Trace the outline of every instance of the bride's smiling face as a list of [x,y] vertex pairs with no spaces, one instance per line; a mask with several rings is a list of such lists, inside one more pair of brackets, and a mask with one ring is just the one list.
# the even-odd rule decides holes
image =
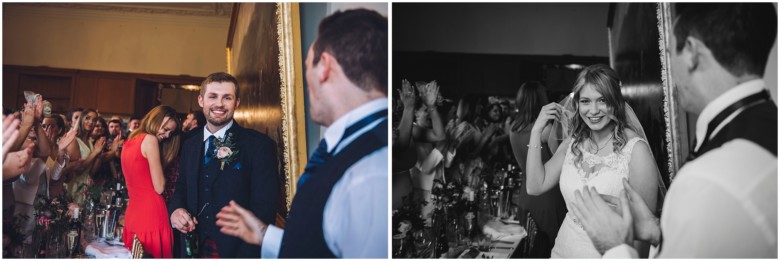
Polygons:
[[592,131],[598,131],[603,129],[609,125],[612,121],[611,109],[603,95],[596,90],[592,84],[588,84],[582,88],[579,94],[579,98],[577,102],[578,106],[578,112],[583,121],[585,122]]

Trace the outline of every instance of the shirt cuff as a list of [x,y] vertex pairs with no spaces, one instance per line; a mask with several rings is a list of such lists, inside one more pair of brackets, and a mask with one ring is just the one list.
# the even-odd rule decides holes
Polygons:
[[284,230],[280,228],[273,225],[269,225],[267,229],[263,238],[263,242],[261,248],[261,258],[278,258],[281,245],[282,238],[284,233]]
[[639,258],[638,254],[635,249],[626,244],[622,244],[620,245],[612,248],[606,251],[602,257],[602,258],[607,259],[618,259],[635,258]]

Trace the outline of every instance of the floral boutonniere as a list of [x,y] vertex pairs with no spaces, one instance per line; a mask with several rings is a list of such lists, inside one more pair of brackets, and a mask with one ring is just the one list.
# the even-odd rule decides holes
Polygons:
[[223,170],[225,165],[229,165],[235,160],[235,156],[240,152],[237,150],[235,150],[235,145],[233,141],[233,133],[228,133],[224,139],[216,138],[215,143],[216,157],[220,160],[221,164],[220,166],[220,170]]

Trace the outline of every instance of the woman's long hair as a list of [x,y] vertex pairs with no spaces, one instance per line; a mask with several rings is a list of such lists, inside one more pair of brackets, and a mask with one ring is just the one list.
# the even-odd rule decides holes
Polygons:
[[[101,137],[109,137],[109,133],[107,123],[102,117],[97,117],[95,120],[95,125],[92,132],[94,132],[94,128],[100,123],[103,128],[103,132],[99,134],[98,139]],[[91,132],[90,137],[92,134]]]
[[[87,115],[88,113],[93,112],[96,116],[95,123],[97,122],[97,118],[99,117],[97,112],[93,109],[86,108],[81,111],[81,115],[76,123],[77,137],[81,139],[83,142],[87,143],[91,134],[92,130],[86,130],[84,127],[84,120],[83,120]],[[94,128],[94,123],[93,125],[93,130]]]
[[181,121],[177,115],[177,112],[172,107],[165,105],[160,105],[155,107],[146,114],[141,121],[140,126],[129,135],[128,140],[129,140],[142,133],[153,135],[156,135],[162,126],[168,122],[164,122],[166,116],[167,118],[176,122],[177,127],[173,129],[170,135],[166,140],[160,141],[160,152],[162,167],[163,171],[176,158],[180,145],[180,131]]
[[537,81],[530,81],[522,84],[518,90],[515,100],[515,106],[517,110],[512,116],[512,121],[511,132],[518,132],[529,126],[533,126],[534,123],[540,112],[542,107],[548,103],[548,98],[545,91],[545,86]]
[[613,133],[613,152],[619,152],[627,142],[623,129],[630,128],[627,123],[625,111],[625,101],[622,95],[620,87],[620,81],[616,72],[607,66],[602,64],[596,64],[587,67],[580,72],[575,82],[573,91],[574,95],[570,102],[575,111],[570,121],[570,135],[572,139],[571,151],[575,157],[575,164],[579,164],[582,159],[582,154],[578,146],[583,140],[591,137],[591,130],[581,117],[579,113],[579,109],[578,105],[581,91],[587,85],[593,86],[594,89],[604,97],[608,110],[608,117],[614,122],[615,126]]

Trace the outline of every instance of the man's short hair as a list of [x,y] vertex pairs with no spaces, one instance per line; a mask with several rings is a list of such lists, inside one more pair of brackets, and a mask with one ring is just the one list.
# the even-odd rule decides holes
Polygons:
[[113,120],[109,120],[107,125],[110,125],[112,123],[118,124],[121,128],[122,125],[122,122],[121,121],[116,119],[111,119]]
[[200,87],[200,95],[204,97],[206,90],[206,86],[210,83],[216,82],[219,83],[226,82],[230,82],[234,84],[235,96],[236,99],[239,99],[239,85],[237,79],[233,76],[227,73],[223,72],[217,72],[209,75],[202,83]]
[[339,11],[323,19],[319,25],[318,36],[313,47],[314,54],[313,64],[318,64],[322,52],[327,52],[334,56],[344,71],[348,79],[364,90],[375,89],[387,95],[388,63],[388,26],[387,19],[375,11],[364,9],[353,9],[355,10]]
[[748,73],[763,76],[769,55],[774,44],[777,31],[777,13],[772,3],[697,3],[695,4],[679,4],[675,6],[678,14],[674,32],[677,42],[676,50],[680,52],[684,47],[686,38],[691,36],[701,40],[712,52],[716,60],[733,75],[738,76]]
[[141,119],[135,116],[131,116],[128,122],[128,123],[133,121],[134,120],[138,120],[140,121]]

